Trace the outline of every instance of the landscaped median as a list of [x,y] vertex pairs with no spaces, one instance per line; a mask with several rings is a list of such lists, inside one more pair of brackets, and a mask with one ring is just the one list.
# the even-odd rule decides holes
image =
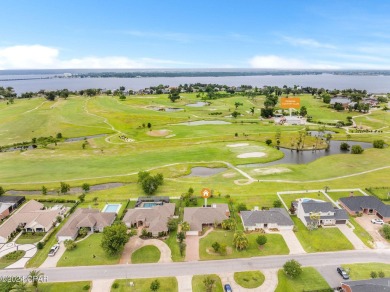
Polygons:
[[294,216],[292,218],[297,229],[295,233],[297,237],[305,251],[310,253],[315,252],[337,251],[346,250],[350,250],[354,249],[352,244],[337,227],[323,228],[319,228],[311,231],[302,223],[300,219]]
[[156,263],[159,261],[161,254],[160,250],[155,246],[151,245],[149,245],[140,248],[133,252],[131,258],[131,263],[135,264],[144,263]]
[[244,288],[252,289],[255,288],[259,287],[263,284],[265,280],[265,276],[259,271],[247,271],[245,272],[238,272],[234,273],[234,279],[237,284]]
[[212,287],[210,291],[217,292],[223,292],[222,284],[221,280],[219,276],[215,274],[211,274],[209,275],[197,275],[193,276],[192,281],[192,292],[201,292],[208,291],[206,287],[207,286]]
[[[254,232],[252,233],[246,234],[249,243],[248,248],[240,251],[236,249],[233,245],[234,232],[226,230],[216,230],[211,232],[204,238],[200,239],[199,248],[200,260],[212,260],[236,258],[240,258],[260,256],[289,254],[289,250],[282,236],[278,234],[265,234],[267,238],[267,243],[261,247],[257,244],[256,239],[261,233]],[[223,255],[214,251],[212,246],[215,242],[226,245],[226,254]]]
[[[160,278],[156,278],[134,279],[125,279],[117,280],[113,283],[111,288],[111,292],[139,291],[161,291],[178,292],[178,283],[176,277],[162,277]],[[153,282],[155,286],[158,286],[158,289],[154,290],[150,289]]]

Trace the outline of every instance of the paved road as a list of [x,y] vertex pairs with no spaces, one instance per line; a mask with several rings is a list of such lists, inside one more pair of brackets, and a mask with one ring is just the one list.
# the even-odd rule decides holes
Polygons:
[[[312,266],[316,267],[328,265],[336,265],[352,263],[379,262],[390,264],[390,250],[355,250],[353,251],[318,253],[295,255],[272,256],[243,259],[239,259],[174,263],[167,263],[132,265],[130,264],[124,265],[99,266],[56,268],[49,268],[39,269],[48,277],[48,281],[82,281],[87,280],[110,279],[148,277],[181,276],[185,275],[208,274],[214,273],[218,274],[239,271],[271,269],[280,268],[287,260],[294,259],[298,261],[304,266]],[[17,270],[5,270],[1,271],[1,276],[27,276],[30,270],[26,269],[19,269]]]

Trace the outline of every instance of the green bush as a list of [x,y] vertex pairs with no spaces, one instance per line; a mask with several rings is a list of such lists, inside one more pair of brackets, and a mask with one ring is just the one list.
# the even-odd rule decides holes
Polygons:
[[378,277],[377,272],[373,271],[371,271],[370,275],[372,279],[373,277],[373,279]]
[[351,149],[351,153],[354,154],[361,154],[365,151],[364,150],[360,145],[353,145]]
[[19,259],[22,254],[24,254],[24,251],[17,250],[19,251],[14,251],[10,253],[9,253],[3,257],[4,259],[8,260],[12,260]]
[[86,291],[90,290],[90,285],[85,285],[83,288],[83,290],[88,290]]
[[378,148],[380,149],[384,148],[385,143],[384,140],[374,140],[373,142],[373,146],[374,148]]
[[37,246],[38,251],[39,250],[43,249],[44,245],[44,243],[40,241],[39,243],[38,241],[36,248]]
[[388,240],[390,240],[390,225],[388,224],[384,224],[381,230],[381,231],[384,237]]
[[256,239],[257,244],[261,246],[265,244],[267,241],[267,237],[264,235],[259,235]]
[[112,284],[112,288],[115,289],[119,288],[119,283],[115,282]]

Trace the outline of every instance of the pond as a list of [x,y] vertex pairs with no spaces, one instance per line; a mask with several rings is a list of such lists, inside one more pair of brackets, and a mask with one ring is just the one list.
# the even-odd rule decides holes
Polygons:
[[206,177],[211,176],[222,172],[227,170],[227,168],[218,168],[200,167],[195,167],[191,168],[191,173],[188,175],[182,177],[197,177],[195,176]]
[[152,106],[148,106],[147,108],[152,110],[159,111],[168,112],[172,112],[183,111],[183,109],[181,108],[175,108],[167,107],[169,108],[164,107]]
[[188,104],[185,106],[194,107],[201,107],[210,105],[210,103],[208,102],[195,102],[197,103]]
[[351,141],[339,141],[335,140],[330,142],[330,146],[328,150],[318,150],[314,151],[310,150],[303,151],[299,151],[283,148],[279,149],[284,153],[284,157],[278,160],[266,163],[257,163],[238,165],[240,167],[261,167],[279,164],[306,164],[311,162],[319,158],[332,155],[339,154],[349,154],[351,151],[346,151],[340,150],[340,144],[344,142],[348,143],[351,147],[354,145],[360,145],[363,149],[372,148],[372,143],[361,142]]
[[190,126],[207,125],[222,125],[231,124],[230,122],[215,120],[210,120],[208,121],[202,120],[200,121],[193,121],[181,123],[175,124],[171,124],[174,125],[183,125]]
[[65,143],[70,142],[81,141],[86,139],[90,139],[102,137],[107,136],[107,134],[98,134],[100,135],[95,135],[79,137],[69,138],[64,140]]
[[328,134],[331,134],[332,135],[337,133],[333,131],[321,131],[323,132],[317,131],[308,131],[308,135],[315,137],[322,137],[320,136],[324,137]]

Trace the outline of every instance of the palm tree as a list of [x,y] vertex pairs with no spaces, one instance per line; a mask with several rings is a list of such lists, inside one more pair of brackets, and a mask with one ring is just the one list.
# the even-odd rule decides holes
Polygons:
[[246,236],[243,232],[244,231],[238,231],[236,232],[235,232],[233,241],[234,245],[235,246],[237,250],[243,250],[247,248],[249,244],[249,242]]
[[181,231],[186,232],[190,230],[190,226],[188,222],[184,221],[183,223],[182,221],[181,227]]
[[29,274],[29,278],[32,282],[33,287],[35,287],[35,290],[38,291],[38,286],[39,280],[43,278],[44,274],[38,270],[32,270]]
[[27,284],[26,283],[21,281],[21,282],[16,283],[12,288],[10,291],[11,292],[26,292],[28,291],[27,286]]

